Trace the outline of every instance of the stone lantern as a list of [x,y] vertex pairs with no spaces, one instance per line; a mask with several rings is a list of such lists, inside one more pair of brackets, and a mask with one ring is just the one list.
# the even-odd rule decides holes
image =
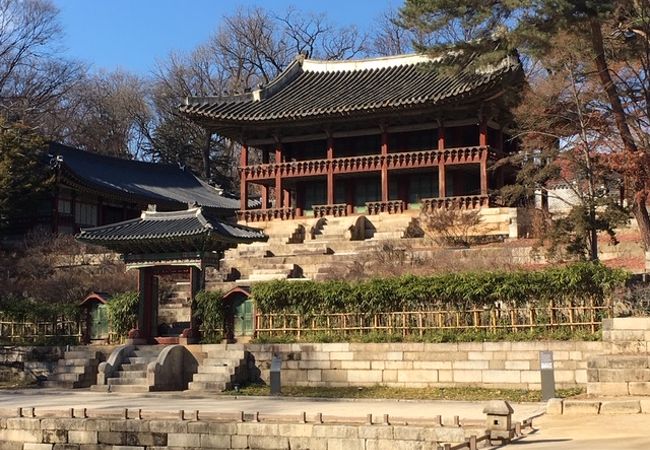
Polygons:
[[509,442],[512,436],[511,427],[512,429],[512,414],[514,411],[510,404],[506,401],[498,400],[494,400],[489,402],[483,410],[483,413],[486,414],[486,421],[487,429],[490,434],[490,440],[499,440],[505,442]]

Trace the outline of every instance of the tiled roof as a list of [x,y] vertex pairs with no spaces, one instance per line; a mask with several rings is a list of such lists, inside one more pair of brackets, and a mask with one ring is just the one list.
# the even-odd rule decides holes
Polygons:
[[58,166],[68,181],[89,189],[134,202],[174,205],[185,207],[190,203],[217,209],[233,210],[240,209],[239,200],[221,195],[220,191],[194,176],[189,170],[185,170],[175,165],[142,162],[106,156],[54,143],[49,146],[53,165]]
[[453,60],[459,64],[469,59],[458,52],[443,57],[433,58],[418,54],[353,61],[321,61],[298,58],[268,85],[246,94],[226,97],[189,97],[180,107],[180,111],[192,118],[209,120],[214,125],[250,124],[316,118],[323,118],[384,111],[390,109],[399,109],[441,105],[465,97],[493,91],[521,77],[521,65],[517,57],[507,57],[496,66],[478,70],[463,70],[455,74],[439,69]]
[[244,243],[267,239],[265,235],[261,230],[232,223],[227,223],[217,218],[212,216],[201,208],[191,208],[183,211],[166,212],[144,211],[139,218],[112,224],[91,228],[85,228],[77,235],[77,239],[86,243],[103,245],[109,248],[123,248],[125,243],[136,241],[164,241],[168,243],[174,240],[198,240],[204,242],[212,241],[222,243]]

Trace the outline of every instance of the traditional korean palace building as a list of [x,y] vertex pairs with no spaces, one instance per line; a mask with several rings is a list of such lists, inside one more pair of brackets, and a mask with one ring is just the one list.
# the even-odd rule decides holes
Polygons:
[[[226,196],[222,191],[201,180],[190,171],[177,165],[152,163],[116,158],[53,143],[49,147],[50,164],[56,172],[57,181],[53,201],[52,228],[55,233],[75,233],[81,228],[109,224],[138,217],[151,203],[160,211],[186,210],[189,205],[201,206],[223,218],[233,218],[240,204],[239,199]],[[258,206],[252,200],[250,206]]]
[[510,175],[503,169],[491,170],[496,161],[516,150],[516,144],[507,134],[511,118],[506,92],[521,87],[523,75],[518,57],[507,57],[497,65],[477,70],[464,69],[455,72],[448,67],[449,62],[465,67],[470,59],[455,52],[439,59],[417,54],[352,61],[321,61],[298,57],[273,81],[250,92],[226,97],[190,97],[179,107],[182,113],[204,127],[241,144],[241,200],[247,199],[251,190],[261,196],[261,209],[251,209],[245,200],[240,202],[239,219],[251,221],[330,215],[341,216],[361,213],[400,212],[409,208],[456,206],[466,208],[489,207],[491,190],[500,187]]

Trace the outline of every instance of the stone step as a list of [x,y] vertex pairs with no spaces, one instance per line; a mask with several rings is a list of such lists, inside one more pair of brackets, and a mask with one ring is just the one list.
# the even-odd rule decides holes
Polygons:
[[155,361],[157,357],[153,357],[133,356],[129,356],[128,359],[129,363],[133,365],[134,364],[147,364],[150,362]]
[[61,366],[57,367],[54,373],[61,374],[82,374],[86,372],[87,370],[91,369],[91,366],[78,366],[74,365],[76,366]]
[[61,359],[57,361],[57,365],[60,367],[78,366],[83,367],[87,367],[95,365],[100,362],[96,359],[80,359],[77,358],[73,359]]
[[41,384],[45,387],[50,388],[55,388],[72,389],[80,387],[76,381],[75,382],[67,381],[55,381],[47,380],[49,381],[45,381]]
[[108,389],[110,392],[127,393],[142,393],[149,392],[152,390],[150,386],[146,385],[110,385]]
[[207,349],[207,358],[217,358],[236,359],[240,359],[244,358],[245,354],[243,349],[241,350],[237,349],[233,349],[227,348],[229,349]]
[[237,366],[230,365],[224,366],[211,365],[209,366],[203,365],[199,366],[197,374],[226,374],[231,375],[237,368]]
[[125,370],[134,371],[146,371],[148,364],[149,363],[123,363],[121,367],[124,371],[124,368],[129,368]]
[[125,367],[128,367],[128,365],[123,365],[117,373],[118,377],[122,379],[133,379],[138,378],[138,379],[142,378],[146,378],[147,374],[146,370],[125,370]]
[[194,374],[193,378],[193,382],[229,382],[233,374],[234,376],[234,369],[230,368],[233,373],[228,372],[218,373],[198,373]]
[[191,381],[188,385],[188,390],[199,391],[212,391],[221,392],[226,390],[230,388],[232,384],[225,382],[218,382],[214,381],[208,382],[204,381],[198,382]]
[[84,351],[80,350],[73,351],[66,351],[64,354],[64,359],[68,360],[71,359],[97,359],[97,351],[93,350],[88,350]]
[[48,381],[65,381],[74,382],[79,380],[83,374],[77,373],[63,373],[57,372],[52,374],[48,377]]
[[107,379],[107,384],[112,385],[110,386],[117,385],[143,385],[147,386],[147,380],[142,378],[126,378],[112,377]]

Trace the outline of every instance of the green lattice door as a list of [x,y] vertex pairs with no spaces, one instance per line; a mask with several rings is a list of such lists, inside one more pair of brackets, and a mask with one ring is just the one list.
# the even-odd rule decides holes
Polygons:
[[253,300],[243,295],[233,298],[234,326],[234,330],[235,336],[249,336],[253,335],[254,329],[254,307]]
[[109,332],[109,325],[107,307],[105,304],[94,304],[90,311],[91,316],[90,331],[90,338],[94,340],[107,339]]

